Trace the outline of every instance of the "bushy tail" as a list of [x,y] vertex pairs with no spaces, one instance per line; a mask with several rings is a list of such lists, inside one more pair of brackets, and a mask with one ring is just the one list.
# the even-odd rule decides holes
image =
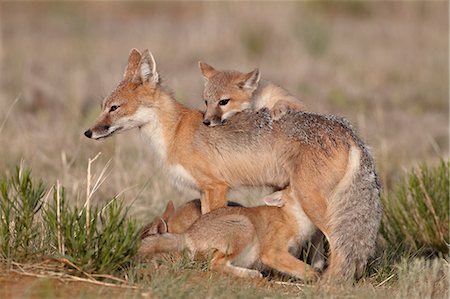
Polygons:
[[186,247],[186,243],[184,234],[175,234],[165,233],[167,234],[156,235],[147,237],[143,239],[140,247],[138,251],[138,255],[142,257],[150,256],[157,253],[176,252],[182,251]]
[[375,171],[373,160],[364,145],[350,147],[349,160],[346,174],[336,188],[334,193],[329,202],[330,235],[328,236],[331,250],[330,267],[326,274],[326,279],[337,280],[348,280],[354,278],[359,279],[363,274],[368,259],[374,254],[382,210],[380,200],[381,187]]

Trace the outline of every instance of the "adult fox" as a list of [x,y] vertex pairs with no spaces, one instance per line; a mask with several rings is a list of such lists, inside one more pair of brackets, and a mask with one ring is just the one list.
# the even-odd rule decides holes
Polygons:
[[[102,103],[102,112],[93,127],[85,132],[86,137],[97,139],[104,138],[129,129],[138,128],[149,137],[149,143],[177,185],[200,190],[203,214],[226,205],[226,196],[230,188],[242,185],[257,186],[273,186],[281,190],[289,186],[298,208],[302,208],[313,224],[321,230],[329,241],[330,255],[329,266],[325,274],[327,279],[345,279],[362,276],[367,260],[374,251],[381,216],[380,187],[373,160],[365,145],[352,129],[348,122],[338,117],[302,112],[289,112],[277,121],[273,121],[267,110],[239,113],[229,120],[227,126],[209,127],[204,125],[202,112],[188,108],[175,100],[171,93],[161,86],[154,59],[147,49],[141,54],[134,48],[130,53],[124,77],[117,87]],[[296,224],[302,226],[300,217]]]

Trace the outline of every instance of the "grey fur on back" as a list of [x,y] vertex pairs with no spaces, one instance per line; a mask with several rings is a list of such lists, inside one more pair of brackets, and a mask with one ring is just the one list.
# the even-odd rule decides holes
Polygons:
[[342,117],[297,111],[290,111],[278,121],[272,121],[266,108],[254,113],[245,111],[232,117],[226,126],[214,128],[220,136],[231,143],[210,142],[216,146],[215,150],[224,151],[243,150],[249,147],[257,156],[259,147],[266,146],[274,146],[274,134],[280,134],[304,147],[312,149],[316,152],[326,155],[332,146],[343,145],[350,149],[352,142],[360,149],[359,165],[346,189],[341,191],[337,197],[328,199],[329,208],[332,212],[330,225],[332,234],[327,236],[331,245],[336,249],[334,258],[338,265],[328,274],[328,278],[347,279],[353,276],[361,277],[368,259],[374,252],[380,223],[382,210],[380,201],[381,185],[375,170],[374,160],[367,147],[354,131],[350,123]]
[[[381,191],[381,184],[375,169],[374,160],[368,148],[355,132],[350,123],[342,117],[324,115],[325,118],[338,125],[350,135],[361,151],[358,170],[354,175],[350,184],[347,189],[340,193],[338,197],[334,198],[334,202],[329,203],[334,215],[330,218],[334,233],[330,238],[329,242],[334,243],[335,251],[340,256],[334,257],[341,263],[334,269],[338,269],[339,273],[331,273],[328,275],[338,279],[347,279],[353,276],[357,279],[361,278],[368,260],[375,252],[376,241],[382,214],[382,208],[380,199]],[[327,125],[324,130],[331,130]],[[316,123],[312,125],[320,125]]]
[[[381,190],[381,184],[375,169],[374,160],[366,145],[356,133],[349,122],[342,117],[331,115],[323,115],[312,113],[291,111],[286,117],[280,120],[283,124],[284,132],[288,137],[293,138],[309,146],[320,146],[322,150],[327,151],[322,142],[323,137],[322,132],[329,136],[334,143],[346,143],[345,137],[349,136],[357,145],[361,152],[359,162],[359,168],[353,176],[350,185],[328,204],[334,215],[330,216],[333,235],[329,236],[329,242],[333,243],[337,257],[333,257],[339,262],[334,273],[329,273],[329,278],[346,279],[354,277],[358,279],[362,277],[367,261],[375,252],[376,241],[382,214],[382,208],[380,200]],[[340,135],[337,131],[344,133]]]
[[[335,268],[339,272],[329,273],[329,278],[340,279],[349,279],[353,276],[357,279],[361,278],[364,272],[367,261],[375,253],[376,241],[382,214],[382,208],[380,199],[381,191],[381,184],[375,169],[374,160],[367,146],[355,132],[351,124],[344,118],[332,115],[320,115],[346,132],[358,146],[361,152],[358,171],[354,174],[348,188],[342,192],[329,204],[333,213],[331,225],[335,234],[329,236],[329,242],[334,244],[335,252],[340,255],[335,257],[339,264]],[[334,129],[329,126],[329,122],[320,122],[308,117],[311,113],[298,112],[311,121],[301,126],[299,132],[304,140],[313,144],[316,142],[310,140],[318,137],[311,133],[313,127],[320,127],[331,135]]]

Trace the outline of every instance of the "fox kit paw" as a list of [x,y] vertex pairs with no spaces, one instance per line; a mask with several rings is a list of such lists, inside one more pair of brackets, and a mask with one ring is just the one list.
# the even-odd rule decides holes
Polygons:
[[273,120],[276,121],[280,119],[288,112],[289,108],[288,106],[283,104],[278,104],[280,105],[276,105],[270,110],[270,114]]
[[248,274],[247,272],[249,278],[263,278],[263,276],[259,271],[255,270],[249,270]]
[[281,207],[284,205],[284,202],[282,198],[282,191],[278,191],[264,197],[263,199],[264,203],[268,206],[272,206]]

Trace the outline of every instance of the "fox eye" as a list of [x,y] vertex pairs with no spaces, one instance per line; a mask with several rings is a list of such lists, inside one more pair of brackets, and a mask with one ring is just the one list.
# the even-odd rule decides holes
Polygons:
[[224,99],[219,101],[219,105],[223,106],[229,104],[227,103],[231,100],[229,99]]
[[208,103],[207,100],[205,100],[205,104],[207,107]]
[[121,106],[118,105],[114,105],[110,107],[110,111],[108,112],[112,112],[116,110]]

